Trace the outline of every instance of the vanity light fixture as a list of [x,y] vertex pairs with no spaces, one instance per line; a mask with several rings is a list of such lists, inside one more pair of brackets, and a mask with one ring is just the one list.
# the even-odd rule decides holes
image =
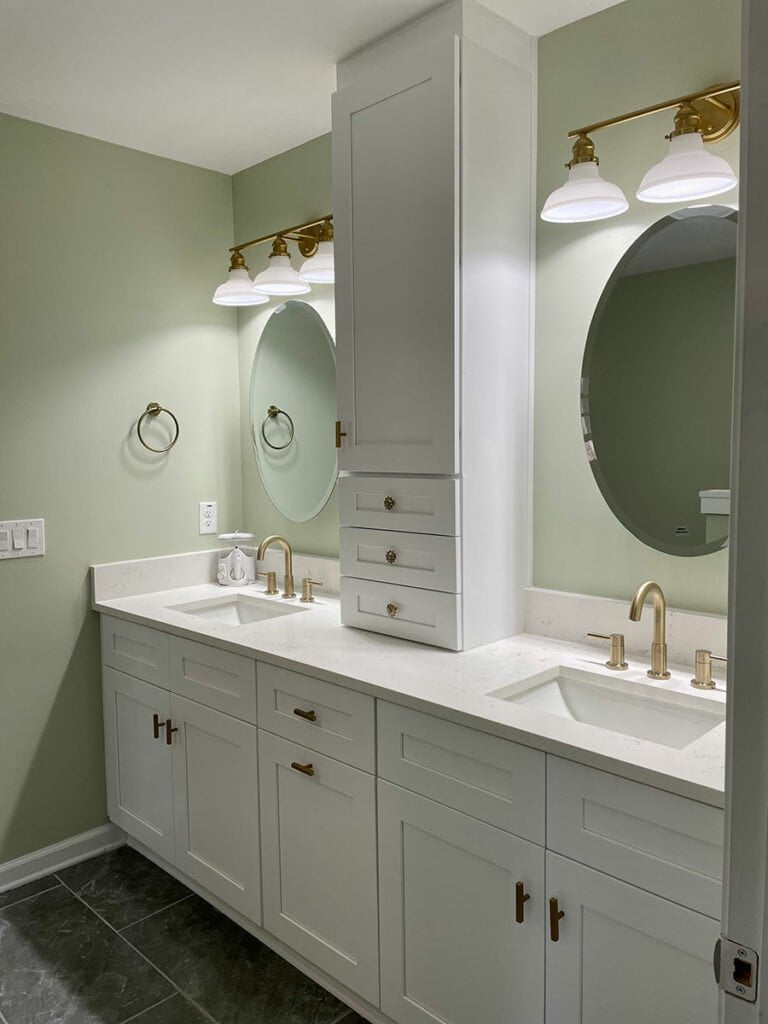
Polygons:
[[[332,214],[327,214],[320,218],[239,244],[230,248],[230,269],[228,279],[216,289],[213,298],[215,304],[234,306],[252,306],[268,301],[270,296],[288,296],[304,294],[311,290],[308,280],[333,283],[333,243]],[[268,267],[251,281],[242,251],[263,242],[273,242]],[[292,265],[287,241],[297,242],[299,253],[305,258],[301,270],[325,276],[301,277]]]
[[629,122],[653,114],[677,108],[674,131],[667,137],[670,143],[668,155],[645,175],[637,192],[637,199],[653,203],[676,203],[694,201],[717,195],[734,187],[739,182],[736,175],[725,159],[705,151],[705,144],[720,141],[732,133],[740,122],[740,85],[738,81],[710,88],[573,130],[567,136],[575,140],[568,182],[549,196],[541,212],[542,219],[562,223],[599,220],[622,213],[629,207],[620,188],[604,181],[599,174],[591,135],[601,129]]

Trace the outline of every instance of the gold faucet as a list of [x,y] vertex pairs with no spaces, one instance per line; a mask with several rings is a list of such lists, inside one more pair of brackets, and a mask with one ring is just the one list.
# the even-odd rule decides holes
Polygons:
[[279,545],[283,549],[285,558],[284,579],[284,587],[283,598],[295,598],[292,558],[292,550],[290,544],[282,537],[278,535],[270,535],[262,541],[258,548],[257,555],[257,560],[261,561],[267,549],[274,544]]
[[629,619],[636,622],[640,621],[643,607],[649,595],[652,596],[654,607],[654,626],[653,641],[651,647],[651,667],[647,674],[652,679],[669,679],[671,674],[667,669],[666,618],[666,602],[664,594],[659,584],[653,581],[648,581],[639,587],[632,601],[629,614]]

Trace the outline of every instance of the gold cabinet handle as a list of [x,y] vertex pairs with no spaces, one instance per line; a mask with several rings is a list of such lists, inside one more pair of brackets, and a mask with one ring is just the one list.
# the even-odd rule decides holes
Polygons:
[[337,420],[335,424],[335,446],[337,449],[341,448],[342,438],[347,436],[347,432],[341,430],[342,425],[341,421]]
[[524,923],[525,907],[525,903],[530,900],[530,894],[526,893],[523,881],[517,881],[515,888],[515,900],[516,908],[515,917],[516,923]]
[[396,502],[395,498],[389,495],[384,498],[383,503],[384,507],[387,511],[391,511],[395,508]]
[[179,731],[177,727],[173,727],[170,718],[165,722],[166,740],[166,745],[172,745],[172,738],[173,734]]
[[399,607],[397,603],[393,602],[389,602],[386,606],[387,615],[392,618],[396,617],[399,611]]
[[160,734],[161,728],[167,724],[165,722],[160,720],[159,714],[155,713],[153,715],[153,731],[154,739],[160,739]]
[[388,564],[391,565],[395,563],[397,559],[397,553],[392,548],[386,551],[385,557]]
[[560,937],[559,926],[559,921],[565,917],[565,912],[560,910],[557,898],[553,897],[549,899],[549,911],[550,937],[552,942],[558,942]]
[[291,768],[307,776],[314,776],[315,770],[312,763],[304,764],[297,762],[291,762]]
[[294,708],[293,714],[303,719],[313,723],[317,721],[317,713],[313,710],[306,711],[300,708]]

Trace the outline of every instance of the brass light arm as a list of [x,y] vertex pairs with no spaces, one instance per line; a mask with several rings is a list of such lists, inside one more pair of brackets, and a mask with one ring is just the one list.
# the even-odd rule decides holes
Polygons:
[[320,226],[327,222],[332,221],[334,215],[328,214],[317,218],[276,232],[230,247],[229,251],[235,253],[258,244],[271,241],[278,237],[286,237],[300,235],[304,239],[317,243],[318,237],[316,233],[310,233],[302,234],[308,228]]

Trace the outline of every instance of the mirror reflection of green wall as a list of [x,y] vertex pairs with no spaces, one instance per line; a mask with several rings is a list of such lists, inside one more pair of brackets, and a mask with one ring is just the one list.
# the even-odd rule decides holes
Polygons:
[[[585,352],[581,384],[582,426],[590,465],[603,496],[620,521],[640,540],[658,550],[681,556],[703,555],[720,549],[727,544],[728,516],[711,512],[727,506],[729,487],[735,296],[736,212],[723,206],[688,210],[663,218],[642,235],[624,256],[606,287],[593,318]],[[703,491],[721,491],[720,501],[701,496]]]
[[[336,416],[336,380],[334,343],[322,319],[310,305],[299,301],[288,301],[277,307],[263,330],[253,360],[250,394],[250,424],[255,457],[263,484],[273,504],[286,517],[296,522],[306,522],[319,514],[331,495],[337,478],[337,455],[334,443],[334,427]],[[282,411],[274,416],[267,413],[274,407]]]

